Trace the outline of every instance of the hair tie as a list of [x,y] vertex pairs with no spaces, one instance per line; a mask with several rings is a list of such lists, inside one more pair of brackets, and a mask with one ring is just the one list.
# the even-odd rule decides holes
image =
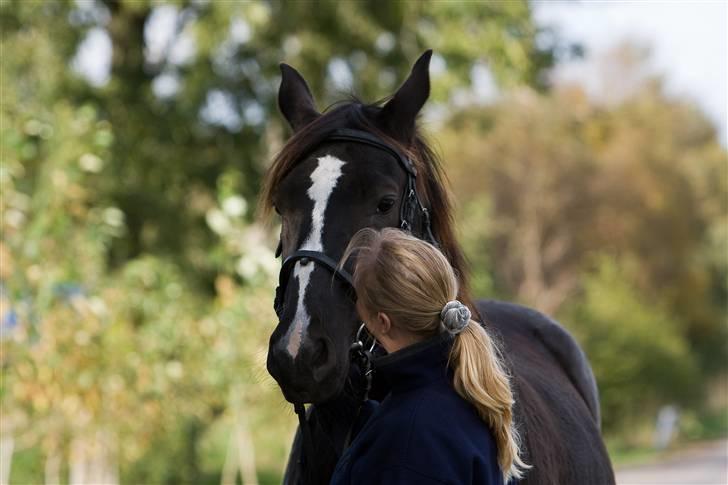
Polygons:
[[453,336],[459,334],[468,324],[471,318],[471,313],[468,307],[459,301],[457,300],[451,300],[446,303],[443,308],[440,315],[442,325],[447,332]]

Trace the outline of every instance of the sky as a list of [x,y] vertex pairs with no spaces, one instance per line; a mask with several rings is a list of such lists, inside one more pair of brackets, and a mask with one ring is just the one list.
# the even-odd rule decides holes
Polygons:
[[[577,1],[537,0],[532,2],[536,22],[540,25],[553,27],[561,38],[579,43],[586,49],[586,57],[579,61],[568,61],[559,65],[554,73],[555,79],[579,81],[588,87],[592,94],[598,96],[609,89],[596,66],[597,60],[612,48],[627,41],[650,47],[652,52],[649,71],[664,76],[668,93],[694,100],[714,122],[723,146],[728,146],[728,102],[727,98],[728,84],[728,0],[615,0],[605,1],[587,0]],[[108,36],[102,28],[91,30],[75,61],[75,67],[96,85],[102,85],[108,80],[111,46]],[[145,32],[148,44],[148,54],[152,57],[166,49],[171,35],[176,8],[169,6],[157,8]],[[492,79],[481,67],[473,71],[474,90],[487,98],[493,90]],[[175,93],[178,81],[171,75],[161,75],[155,82],[155,92],[163,96]],[[172,46],[171,53],[181,64],[195,51],[188,38]],[[246,35],[245,29],[232,29],[238,38]],[[225,104],[215,100],[216,117]],[[433,58],[433,72],[437,67],[436,58]]]
[[595,91],[606,89],[595,77],[598,73],[592,61],[624,41],[631,41],[651,48],[650,71],[664,75],[667,91],[672,95],[686,97],[695,101],[715,123],[723,145],[727,146],[728,78],[728,0],[698,0],[622,1],[612,0],[607,2],[599,1],[564,2],[552,0],[533,2],[536,23],[543,26],[553,26],[564,39],[581,42],[587,52],[586,60],[566,63],[558,67],[556,77],[579,80]]

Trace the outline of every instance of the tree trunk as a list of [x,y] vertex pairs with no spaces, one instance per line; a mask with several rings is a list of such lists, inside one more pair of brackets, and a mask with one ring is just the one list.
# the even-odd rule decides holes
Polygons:
[[9,434],[3,434],[0,440],[0,485],[8,485],[9,483],[11,464],[14,447],[14,438]]
[[235,432],[238,452],[238,459],[240,466],[241,474],[244,485],[257,485],[257,477],[255,464],[254,449],[253,441],[249,429],[246,415],[240,408],[237,413]]
[[97,431],[93,434],[77,436],[72,440],[70,461],[69,482],[72,485],[96,484],[115,485],[119,482],[118,470],[115,457],[115,442],[112,434],[104,431]]
[[69,470],[69,485],[82,485],[87,483],[87,465],[86,450],[87,446],[83,438],[77,436],[72,439],[70,447]]
[[227,449],[225,461],[223,467],[221,479],[221,485],[235,485],[238,469],[238,465],[236,449],[236,438],[235,434],[231,434]]
[[[258,485],[255,461],[254,446],[247,419],[242,403],[243,399],[243,391],[241,385],[236,385],[232,387],[230,394],[230,402],[235,422],[228,452],[228,456],[223,473],[223,480],[229,480],[230,474],[232,475],[232,481],[222,484],[233,483],[238,469],[240,470],[242,481],[244,485]],[[237,452],[237,459],[230,455]],[[234,470],[231,474],[230,469]]]
[[57,452],[51,452],[46,458],[44,473],[45,478],[44,481],[45,485],[60,485],[61,457]]

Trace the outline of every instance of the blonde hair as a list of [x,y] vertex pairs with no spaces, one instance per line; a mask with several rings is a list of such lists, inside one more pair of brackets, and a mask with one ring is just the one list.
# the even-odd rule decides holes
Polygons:
[[[356,250],[353,281],[359,303],[370,314],[385,312],[395,325],[424,339],[434,336],[444,330],[440,317],[444,305],[458,296],[458,279],[446,257],[435,247],[398,229],[390,228],[379,230],[365,228],[354,234],[341,259],[340,268]],[[449,357],[449,364],[454,373],[453,387],[460,396],[474,405],[481,419],[485,421],[495,436],[499,464],[506,482],[512,477],[522,478],[523,470],[529,468],[520,457],[519,438],[513,422],[513,397],[508,374],[502,362],[498,348],[483,327],[472,318],[461,333],[456,335]]]

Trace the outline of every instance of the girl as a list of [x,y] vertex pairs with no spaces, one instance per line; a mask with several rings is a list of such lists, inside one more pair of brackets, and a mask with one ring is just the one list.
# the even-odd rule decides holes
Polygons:
[[513,397],[507,374],[492,340],[480,324],[472,319],[469,308],[457,300],[458,282],[451,266],[443,254],[432,245],[396,229],[388,228],[378,231],[366,228],[360,231],[352,238],[341,260],[341,266],[355,250],[354,286],[357,296],[357,310],[368,331],[389,354],[373,361],[376,377],[385,379],[391,388],[391,392],[368,421],[338,463],[331,484],[476,484],[501,485],[512,477],[519,478],[526,466],[519,455],[518,437],[512,422]]

